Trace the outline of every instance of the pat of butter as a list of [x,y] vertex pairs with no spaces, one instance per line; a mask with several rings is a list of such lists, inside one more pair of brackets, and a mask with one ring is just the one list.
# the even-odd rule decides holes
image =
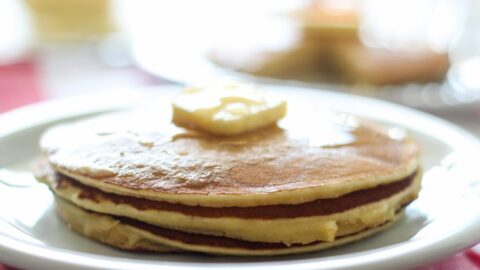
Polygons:
[[211,133],[219,135],[235,135],[261,128],[272,124],[285,116],[287,108],[286,101],[275,96],[270,93],[263,92],[252,85],[232,83],[216,86],[201,88],[187,88],[173,101],[173,122],[180,126],[199,129]]

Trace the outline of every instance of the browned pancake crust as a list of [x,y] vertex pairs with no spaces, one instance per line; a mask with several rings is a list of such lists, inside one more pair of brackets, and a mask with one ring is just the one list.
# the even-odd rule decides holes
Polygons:
[[169,122],[169,114],[160,112],[133,112],[106,116],[74,124],[57,127],[47,132],[42,139],[42,147],[50,163],[55,170],[72,177],[85,184],[96,187],[108,192],[163,201],[212,207],[239,206],[243,207],[283,203],[296,204],[323,198],[332,198],[354,191],[394,181],[415,171],[418,166],[418,145],[409,138],[394,138],[382,129],[360,122],[351,125],[350,117],[340,120],[315,114],[309,116],[319,121],[308,123],[304,111],[292,108],[292,112],[277,126],[270,127],[243,135],[230,137],[217,137],[207,134],[178,128]]
[[259,219],[269,219],[284,218],[305,217],[319,215],[327,215],[342,212],[366,204],[381,200],[389,197],[403,190],[411,185],[416,176],[417,172],[406,177],[391,183],[367,189],[355,191],[336,198],[326,199],[320,199],[312,202],[295,205],[279,205],[248,207],[232,207],[216,208],[197,206],[191,206],[166,202],[149,200],[107,193],[102,191],[82,184],[67,176],[57,173],[55,177],[56,181],[55,185],[55,189],[61,189],[69,185],[76,186],[82,190],[79,196],[82,199],[88,199],[97,202],[104,200],[109,200],[116,204],[128,204],[140,210],[144,210],[153,209],[157,210],[178,212],[191,216],[214,217],[231,217]]

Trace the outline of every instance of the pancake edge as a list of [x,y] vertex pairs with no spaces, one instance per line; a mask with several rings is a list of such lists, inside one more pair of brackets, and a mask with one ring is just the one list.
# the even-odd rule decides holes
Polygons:
[[80,197],[81,189],[76,187],[65,190],[57,190],[49,183],[50,188],[58,196],[78,206],[94,212],[132,218],[153,225],[187,232],[211,235],[217,235],[249,241],[295,243],[307,244],[316,241],[332,241],[336,238],[360,230],[376,226],[393,219],[395,212],[415,199],[420,188],[422,174],[419,170],[414,180],[408,187],[393,195],[381,200],[363,205],[335,214],[304,217],[269,219],[248,219],[233,217],[206,217],[186,215],[178,212],[153,210],[139,210],[129,204],[119,204],[106,200],[96,202],[90,199]]
[[177,194],[148,190],[137,190],[119,186],[79,174],[52,163],[49,164],[53,170],[72,178],[85,185],[97,188],[105,192],[151,200],[166,201],[172,203],[178,203],[193,206],[218,207],[246,207],[281,204],[299,204],[325,198],[332,198],[341,196],[354,191],[374,187],[378,185],[390,183],[410,175],[420,167],[420,158],[417,154],[406,166],[395,171],[389,174],[381,175],[374,175],[370,178],[361,178],[349,181],[348,185],[344,183],[332,185],[323,185],[319,186],[267,193],[245,194]]
[[[396,214],[393,220],[384,224],[352,235],[346,236],[332,242],[322,242],[315,244],[300,246],[295,246],[278,249],[264,249],[228,248],[224,247],[195,245],[169,239],[131,225],[123,223],[112,216],[97,213],[89,212],[62,199],[56,198],[56,207],[57,211],[64,221],[73,230],[89,238],[120,249],[127,250],[166,252],[190,251],[218,255],[251,256],[267,256],[282,255],[311,252],[330,248],[359,240],[384,230],[391,226],[403,216],[403,210]],[[97,223],[103,224],[99,227]]]

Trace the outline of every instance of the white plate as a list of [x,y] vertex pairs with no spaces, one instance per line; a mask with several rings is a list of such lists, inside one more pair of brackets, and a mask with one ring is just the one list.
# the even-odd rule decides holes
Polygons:
[[[423,186],[419,199],[407,207],[406,216],[389,230],[359,242],[325,251],[293,256],[254,258],[220,257],[196,255],[154,254],[128,253],[116,250],[89,240],[69,231],[59,219],[52,208],[52,196],[44,185],[33,183],[30,174],[8,174],[7,170],[0,171],[0,177],[5,183],[0,187],[0,261],[27,269],[177,269],[196,268],[263,269],[267,267],[283,269],[403,269],[415,267],[454,253],[480,241],[480,167],[473,162],[480,151],[480,143],[472,136],[453,125],[426,114],[384,102],[332,92],[280,86],[265,86],[286,95],[290,102],[304,102],[306,106],[315,106],[353,113],[392,125],[406,127],[421,145],[423,150],[424,177]],[[37,144],[38,138],[44,129],[54,124],[136,103],[142,95],[117,94],[115,98],[97,97],[81,98],[43,103],[19,109],[0,116],[0,167],[18,171],[25,170],[33,158],[39,154]],[[166,98],[176,91],[178,87],[162,87],[154,94],[161,98]],[[314,119],[304,119],[311,122],[314,129]]]
[[[475,21],[471,23],[471,27],[465,23],[468,11],[477,12],[474,6],[470,7],[468,2],[456,1],[415,1],[417,2],[398,1],[395,6],[412,12],[416,18],[407,24],[403,19],[400,24],[395,18],[383,25],[382,35],[388,33],[384,38],[386,43],[379,46],[402,47],[402,41],[408,42],[414,40],[420,36],[431,37],[430,33],[423,33],[423,29],[440,34],[434,42],[452,40],[450,55],[451,69],[443,82],[419,83],[411,83],[403,85],[369,86],[357,86],[342,84],[327,84],[321,80],[306,82],[301,79],[294,80],[266,77],[233,70],[214,63],[209,56],[217,48],[230,48],[229,52],[236,55],[238,61],[265,50],[277,51],[291,43],[298,33],[297,25],[291,22],[287,15],[311,2],[307,1],[246,1],[227,2],[218,0],[205,0],[200,3],[179,0],[166,4],[158,1],[130,4],[126,3],[123,21],[131,37],[132,56],[139,66],[148,72],[165,79],[184,84],[202,84],[218,78],[253,81],[260,83],[281,84],[322,89],[328,89],[381,99],[432,112],[449,111],[474,107],[480,103],[480,83],[476,80],[477,68],[465,67],[460,60],[474,56],[478,46],[474,38],[477,26]],[[376,19],[382,18],[392,10],[391,4],[380,5],[364,1],[358,1],[364,12],[371,12],[372,21],[365,22],[376,24]],[[448,38],[459,34],[459,38]],[[428,19],[419,21],[420,16]],[[448,16],[441,15],[447,10]],[[389,29],[393,25],[400,26]],[[406,33],[413,35],[407,37]],[[436,29],[441,25],[441,30]]]
[[[469,75],[457,65],[452,66],[444,82],[418,83],[412,83],[404,85],[369,86],[365,85],[359,86],[319,82],[307,82],[291,79],[281,79],[254,75],[221,67],[212,62],[207,56],[207,52],[196,46],[184,46],[180,49],[167,49],[168,42],[161,38],[156,44],[154,40],[135,40],[133,47],[133,55],[138,65],[148,72],[161,78],[184,84],[204,84],[216,79],[253,81],[258,83],[279,84],[287,84],[292,86],[324,89],[326,88],[341,92],[376,98],[431,112],[444,111],[466,107],[475,106],[480,100],[480,94],[477,81],[475,87],[469,87],[466,83],[459,80]],[[158,50],[162,46],[167,47],[165,50]],[[170,46],[175,48],[175,43]]]

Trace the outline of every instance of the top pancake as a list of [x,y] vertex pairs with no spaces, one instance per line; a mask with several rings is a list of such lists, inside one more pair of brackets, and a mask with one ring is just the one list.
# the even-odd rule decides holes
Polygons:
[[41,146],[50,163],[55,170],[88,185],[113,193],[169,202],[216,207],[236,206],[243,207],[282,204],[298,204],[322,198],[332,198],[354,191],[401,179],[418,168],[418,146],[407,137],[393,136],[379,128],[344,114],[334,114],[289,107],[290,113],[277,125],[234,137],[218,137],[177,127],[171,123],[170,108],[165,100],[159,109],[143,109],[106,115],[75,123],[58,126],[47,131],[42,138]]

